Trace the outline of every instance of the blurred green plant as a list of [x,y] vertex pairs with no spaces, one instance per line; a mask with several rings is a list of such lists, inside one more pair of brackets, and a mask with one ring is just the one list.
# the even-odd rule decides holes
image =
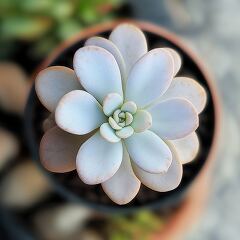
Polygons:
[[16,40],[26,41],[30,44],[34,45],[32,50],[35,55],[42,56],[47,53],[60,42],[70,37],[78,32],[84,27],[109,20],[114,18],[116,9],[121,6],[122,0],[0,0],[0,55],[5,54],[6,55],[13,51]]
[[157,215],[149,211],[142,211],[132,216],[115,216],[111,218],[109,229],[110,240],[147,240],[151,234],[152,233],[156,231],[160,231],[163,227],[165,224],[165,220]]

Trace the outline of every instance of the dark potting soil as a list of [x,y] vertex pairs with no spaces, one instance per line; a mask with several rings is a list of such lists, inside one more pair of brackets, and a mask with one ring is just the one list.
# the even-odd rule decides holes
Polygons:
[[[208,97],[207,105],[199,117],[199,127],[196,131],[199,137],[201,147],[196,159],[191,163],[184,165],[182,182],[178,188],[172,191],[164,193],[155,192],[142,185],[139,192],[133,201],[128,204],[123,206],[119,206],[112,202],[103,191],[100,184],[92,186],[84,184],[79,178],[76,171],[62,174],[57,174],[49,172],[42,167],[39,160],[38,150],[40,141],[43,135],[42,126],[42,122],[49,114],[39,101],[33,87],[28,101],[28,105],[26,109],[26,130],[31,152],[36,161],[46,174],[53,182],[56,189],[61,195],[71,201],[83,203],[101,211],[120,212],[128,212],[133,211],[141,207],[156,207],[161,210],[165,211],[166,209],[174,207],[178,205],[184,197],[185,192],[203,167],[209,154],[212,144],[214,132],[214,125],[215,119],[213,101],[206,79],[196,63],[190,58],[184,50],[166,39],[148,31],[144,31],[148,42],[149,49],[157,47],[170,47],[178,51],[182,58],[183,65],[177,76],[188,76],[193,78],[199,82],[206,90]],[[72,64],[73,56],[77,49],[83,46],[86,39],[75,43],[68,48],[64,49],[52,62],[49,66],[60,65],[73,68]],[[107,38],[111,32],[109,31],[96,34]]]

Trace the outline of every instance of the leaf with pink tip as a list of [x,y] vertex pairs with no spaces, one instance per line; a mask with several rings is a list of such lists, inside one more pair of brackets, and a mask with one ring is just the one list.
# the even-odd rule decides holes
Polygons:
[[141,133],[135,133],[130,137],[124,140],[129,154],[131,158],[138,166],[146,171],[153,173],[157,173],[166,172],[171,164],[172,159],[172,155],[170,150],[168,146],[154,133],[148,130]]
[[159,103],[154,106],[147,109],[152,116],[152,125],[150,129],[163,139],[173,140],[185,137],[196,130],[199,124],[198,114],[194,106],[187,100],[183,98],[172,98]]
[[122,77],[124,77],[126,73],[125,65],[124,60],[119,50],[112,41],[109,40],[102,37],[91,37],[86,41],[85,46],[97,46],[105,49],[111,53],[114,57],[118,64],[119,68],[121,72]]
[[75,134],[82,135],[90,132],[101,126],[101,124],[107,121],[106,117],[103,113],[101,105],[97,101],[93,96],[86,92],[81,90],[75,90],[65,95],[60,101],[56,109],[55,114],[55,120],[58,126],[64,130],[70,133]]
[[170,191],[176,188],[177,188],[181,181],[183,172],[182,165],[179,160],[176,151],[170,146],[169,146],[171,150],[172,154],[172,161],[170,166],[167,172],[163,173],[155,174],[147,172],[142,169],[134,163],[133,164],[133,169],[136,175],[141,182],[143,184],[149,188],[155,191],[161,192],[165,192]]
[[140,188],[140,182],[133,172],[129,156],[129,155],[124,147],[123,156],[123,157],[121,165],[116,173],[111,178],[106,181],[102,183],[102,186],[104,191],[111,199],[113,201],[116,203],[121,205],[129,203],[137,194]]
[[121,96],[123,96],[121,76],[119,68],[117,63],[114,57],[111,53],[104,49],[96,46],[86,46],[81,48],[75,53],[73,61],[74,69],[83,87],[91,94],[102,104],[104,98],[110,93],[117,93]]
[[79,136],[70,134],[55,126],[46,132],[43,137],[40,144],[40,159],[43,166],[50,171],[59,173],[68,172],[76,169],[76,159],[77,153],[82,143],[86,141],[90,135]]
[[199,140],[197,134],[194,132],[189,135],[185,137],[180,139],[174,140],[169,141],[174,147],[177,153],[182,164],[185,164],[191,162],[196,156],[199,150]]
[[166,92],[160,99],[160,101],[161,101],[172,98],[179,97],[184,98],[188,100],[193,104],[199,114],[200,113],[202,112],[206,104],[207,100],[207,95],[205,89],[195,80],[190,78],[184,77],[177,77],[175,78],[174,78],[170,86]]
[[111,143],[107,141],[101,136],[99,132],[97,132],[82,145],[77,155],[77,169],[79,176],[84,183],[92,185],[93,184],[98,184],[104,182],[112,177],[116,173],[120,166],[122,161],[123,150],[121,142]]
[[131,24],[125,23],[118,25],[115,29],[114,29],[110,35],[109,39],[115,44],[120,51],[122,55],[125,62],[126,69],[127,75],[129,72],[133,66],[143,55],[147,53],[147,48],[148,50],[146,39],[142,31],[137,27]]
[[36,79],[35,86],[36,92],[42,104],[51,112],[53,112],[57,106],[58,103],[63,96],[69,92],[73,90],[82,89],[82,87],[73,70],[69,68],[61,66],[53,66],[47,68],[43,70],[38,74]]
[[139,108],[143,108],[159,98],[162,94],[166,92],[172,80],[174,71],[173,60],[169,52],[161,48],[157,48],[150,51],[141,58],[133,67],[129,74],[126,86],[126,95],[125,97],[127,101],[134,101]]

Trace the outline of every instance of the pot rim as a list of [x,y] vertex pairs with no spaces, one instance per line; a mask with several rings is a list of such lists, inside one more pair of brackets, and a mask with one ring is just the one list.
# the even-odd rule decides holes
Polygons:
[[[83,39],[91,37],[102,32],[111,31],[115,27],[121,23],[131,23],[139,27],[141,30],[150,32],[160,36],[171,42],[181,49],[185,54],[189,56],[199,69],[203,75],[206,81],[212,98],[214,110],[214,126],[213,137],[210,150],[205,163],[193,180],[182,192],[188,191],[192,184],[198,178],[209,168],[213,165],[220,137],[221,115],[221,106],[217,87],[214,84],[212,76],[200,58],[188,47],[186,45],[182,39],[162,27],[149,22],[129,19],[120,19],[113,21],[99,24],[85,29],[61,44],[47,57],[32,75],[33,84],[34,84],[34,80],[39,71],[49,66],[53,61],[64,49],[68,48],[75,43]],[[98,211],[114,213],[130,213],[144,207],[151,208],[157,208],[160,202],[156,201],[149,203],[142,207],[136,206],[126,206],[123,208],[120,206],[106,206],[95,203],[89,203],[86,201],[78,199],[77,202],[81,203]],[[29,101],[34,95],[34,85],[28,99],[25,111],[25,129],[28,141],[31,142],[31,135],[29,125],[31,117],[27,110],[31,107],[31,101]],[[61,192],[65,194],[63,189],[59,186],[55,186],[58,192]],[[76,202],[75,197],[68,194],[69,200]],[[178,193],[174,193],[173,198],[179,198]],[[29,148],[33,156],[37,155]],[[48,173],[46,175],[52,180]],[[42,167],[39,162],[36,163]],[[165,204],[161,203],[162,207]],[[180,201],[181,199],[183,196],[180,197]]]

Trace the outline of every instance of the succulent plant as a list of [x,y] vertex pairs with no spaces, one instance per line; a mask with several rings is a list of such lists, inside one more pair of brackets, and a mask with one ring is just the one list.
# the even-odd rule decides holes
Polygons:
[[106,194],[117,204],[125,204],[131,201],[138,193],[141,183],[156,191],[165,192],[175,189],[180,183],[182,176],[182,165],[191,161],[195,158],[199,148],[199,141],[195,132],[199,123],[198,114],[203,110],[206,103],[206,93],[203,87],[195,80],[184,77],[175,77],[181,66],[181,58],[175,50],[167,48],[159,48],[148,51],[146,38],[141,30],[131,24],[123,23],[116,27],[110,35],[109,40],[101,37],[93,37],[87,40],[84,46],[75,53],[73,61],[74,70],[61,66],[50,67],[40,72],[36,80],[36,92],[43,105],[52,113],[47,121],[51,123],[50,128],[45,132],[40,145],[40,156],[42,164],[49,170],[55,172],[67,172],[76,169],[81,180],[87,184],[101,184]]

